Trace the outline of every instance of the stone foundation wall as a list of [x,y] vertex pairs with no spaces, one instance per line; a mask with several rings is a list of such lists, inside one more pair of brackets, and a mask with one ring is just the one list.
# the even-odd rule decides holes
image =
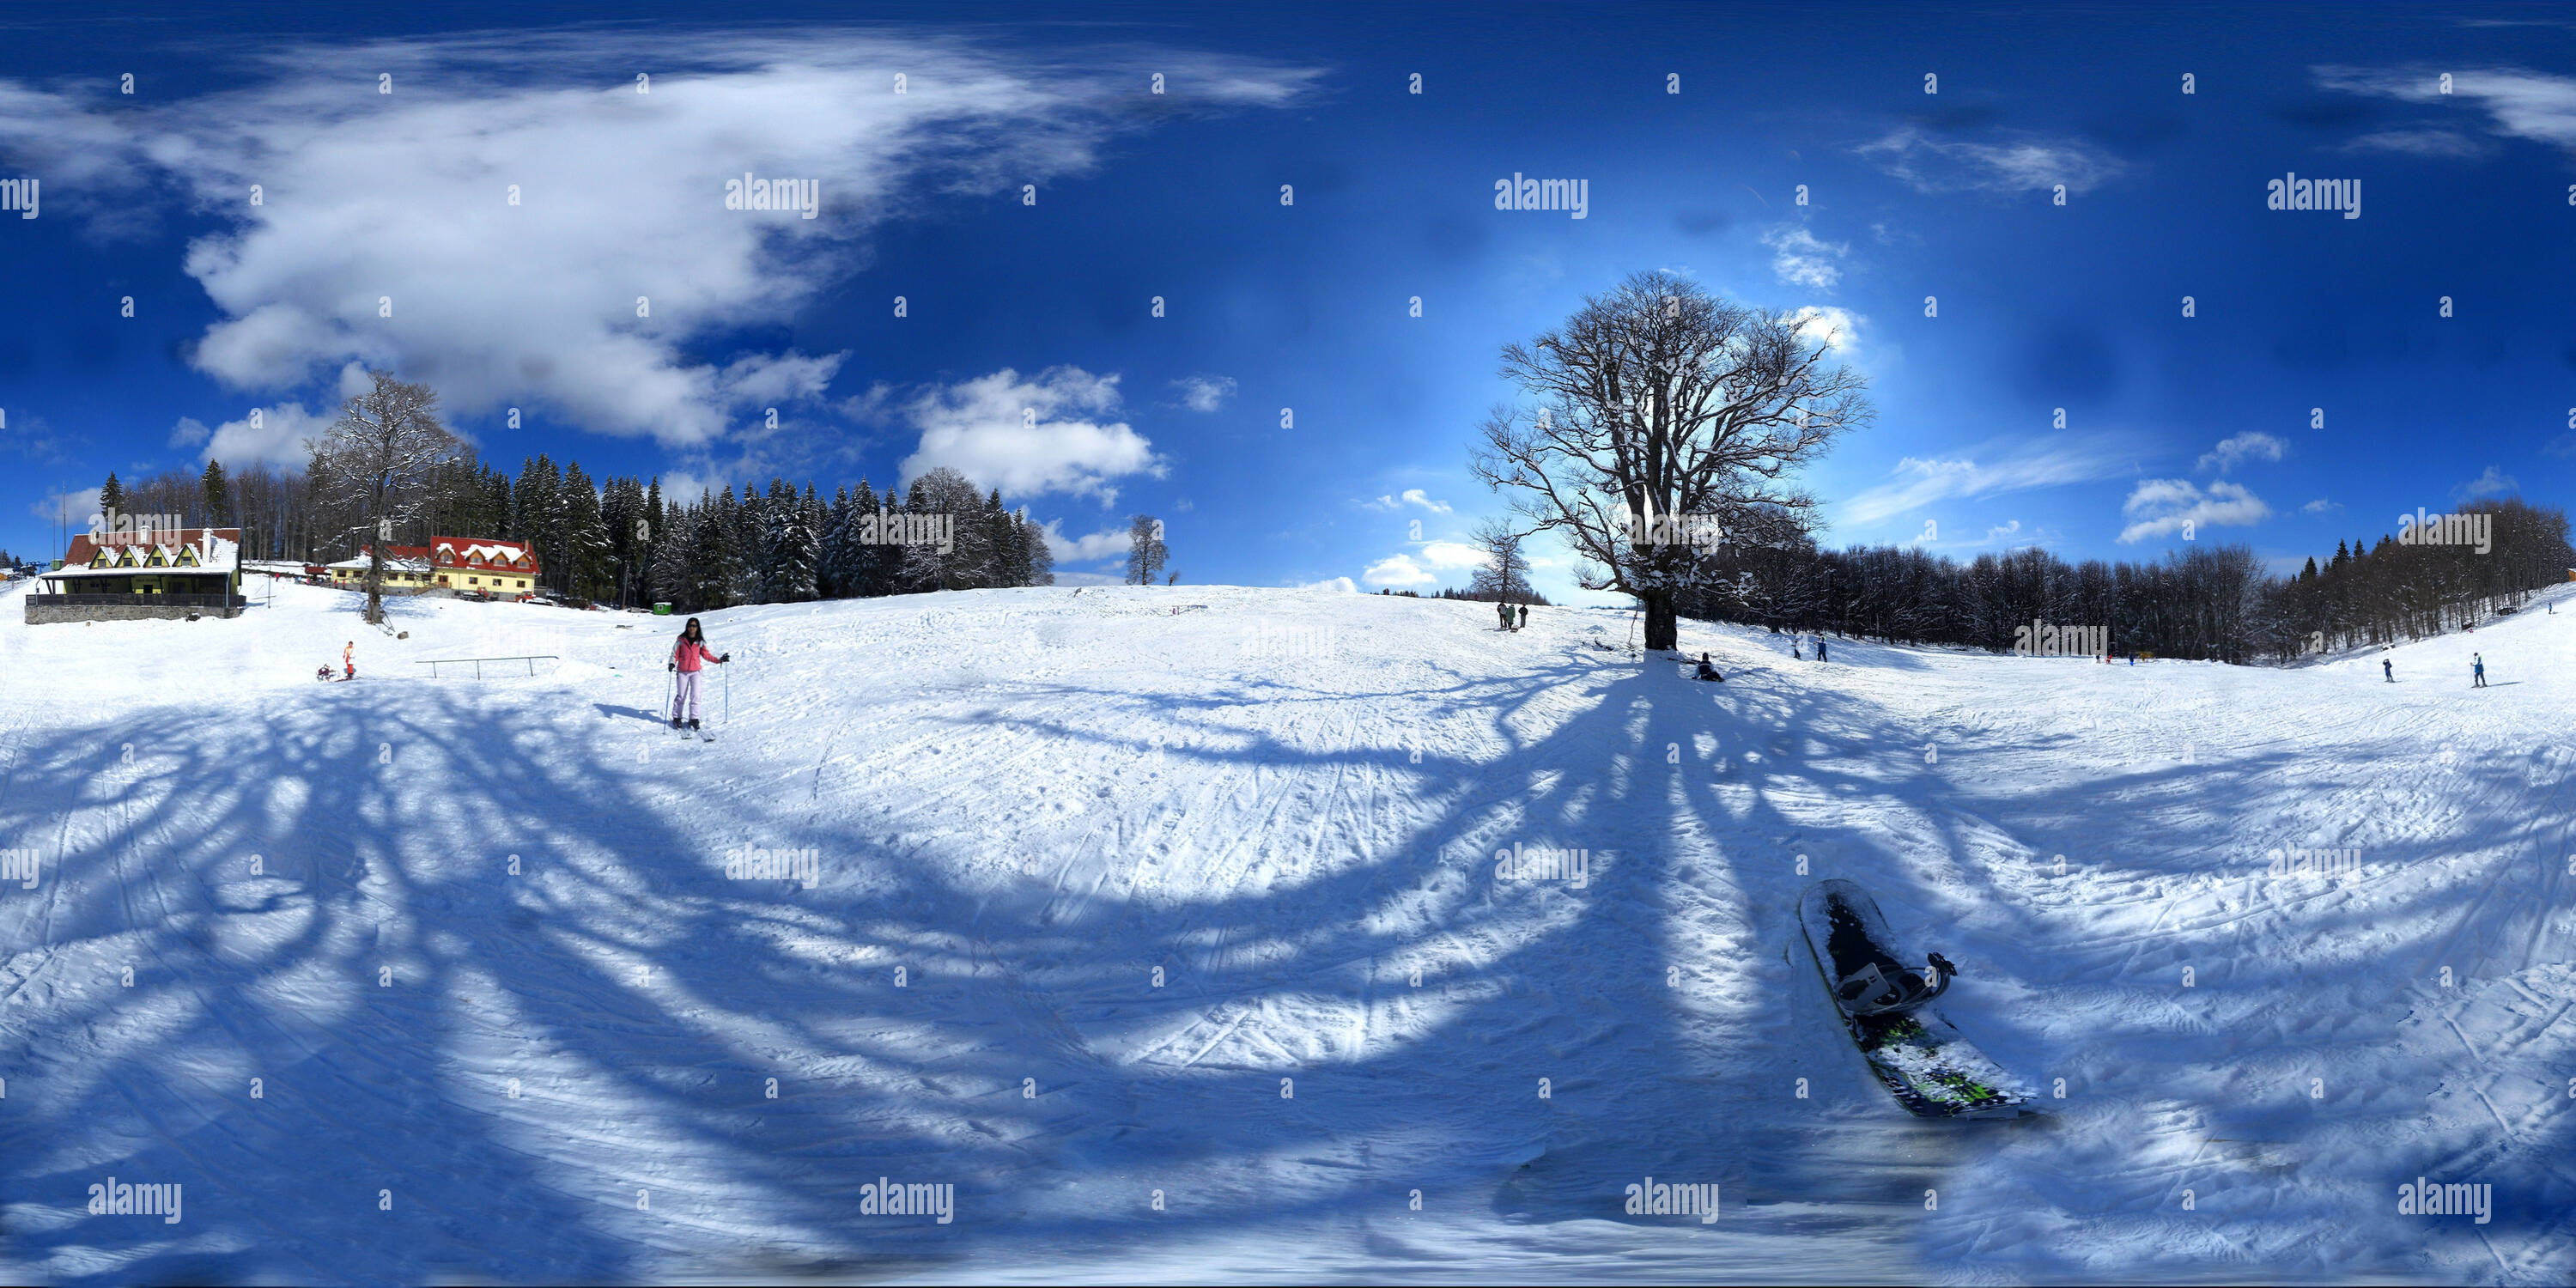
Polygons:
[[133,605],[94,606],[86,605],[66,606],[38,605],[31,596],[25,607],[26,625],[73,622],[163,619],[185,619],[193,614],[204,617],[228,618],[238,616],[242,609],[195,608],[144,603]]

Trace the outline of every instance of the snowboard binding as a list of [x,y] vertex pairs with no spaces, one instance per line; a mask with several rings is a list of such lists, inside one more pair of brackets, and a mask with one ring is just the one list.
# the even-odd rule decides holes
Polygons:
[[1891,979],[1875,961],[1864,964],[1861,969],[1843,978],[1835,987],[1836,998],[1844,1010],[1852,1016],[1901,1014],[1919,1007],[1943,994],[1956,974],[1956,968],[1938,953],[1931,953],[1925,971],[1899,969]]

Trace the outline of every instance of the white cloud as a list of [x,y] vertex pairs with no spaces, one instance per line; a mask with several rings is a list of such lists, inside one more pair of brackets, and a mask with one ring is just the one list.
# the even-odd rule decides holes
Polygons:
[[2463,502],[2484,496],[2510,495],[2519,492],[2520,485],[2514,477],[2502,474],[2497,466],[2490,464],[2480,476],[2451,490],[2451,496],[2455,502]]
[[1162,476],[1167,466],[1145,439],[1124,422],[1109,419],[1119,406],[1118,375],[1096,376],[1077,367],[1058,366],[1026,378],[1011,369],[923,393],[909,404],[909,417],[922,433],[917,450],[901,464],[906,480],[940,466],[953,467],[977,483],[1019,497],[1051,492],[1098,498],[1104,505],[1115,503],[1114,480],[1134,475]]
[[1299,583],[1296,588],[1310,590],[1339,591],[1349,593],[1357,593],[1357,587],[1351,578],[1345,575],[1313,582]]
[[1470,569],[1484,566],[1489,561],[1486,552],[1477,547],[1459,542],[1435,540],[1423,543],[1419,554],[1424,563],[1435,569]]
[[323,413],[308,413],[301,402],[288,402],[253,410],[240,419],[226,422],[213,429],[198,458],[219,461],[230,467],[256,462],[300,466],[310,459],[304,440],[324,438],[337,417],[336,409]]
[[43,500],[31,504],[28,512],[33,516],[53,523],[67,517],[76,533],[86,531],[89,516],[100,511],[102,488],[90,488],[66,493],[48,493]]
[[1399,510],[1408,505],[1417,506],[1433,513],[1449,513],[1453,510],[1449,504],[1430,498],[1422,488],[1412,488],[1395,495],[1382,495],[1373,501],[1365,501],[1358,503],[1365,508],[1387,512]]
[[1430,585],[1439,579],[1415,563],[1410,556],[1400,553],[1385,558],[1364,571],[1360,580],[1370,585],[1380,585],[1402,588]]
[[2241,485],[2221,480],[2212,483],[2206,491],[2183,479],[2152,479],[2139,482],[2123,504],[2123,513],[2133,518],[2116,539],[2122,543],[2180,532],[2187,522],[2196,529],[2220,526],[2249,526],[2271,515],[2269,507]]
[[[2576,79],[2512,68],[2450,71],[2450,93],[2444,93],[2437,73],[2323,66],[2311,69],[2318,84],[2324,88],[2427,105],[2464,102],[2485,110],[2491,133],[2543,143],[2576,153]],[[2380,133],[2425,136],[2446,133],[2435,128]],[[2440,147],[2444,144],[2418,139],[2419,147]]]
[[2284,458],[2288,445],[2283,439],[2257,431],[2247,431],[2221,441],[2208,453],[2199,458],[2196,468],[2205,471],[2213,469],[2223,474],[2245,460],[2256,459],[2276,462]]
[[[496,38],[470,35],[276,51],[261,82],[172,101],[126,99],[93,107],[89,96],[0,82],[0,153],[42,162],[71,189],[94,193],[93,222],[151,207],[150,193],[174,181],[220,226],[191,243],[184,264],[220,311],[194,351],[196,366],[234,387],[282,394],[353,360],[429,382],[463,416],[507,405],[542,406],[586,428],[694,446],[718,437],[739,410],[817,391],[842,358],[787,350],[710,363],[692,355],[706,342],[748,325],[773,329],[868,262],[867,235],[883,221],[939,194],[993,194],[1089,171],[1105,141],[1160,119],[1135,107],[1144,67],[1168,74],[1181,107],[1275,106],[1295,100],[1318,73],[1220,57],[1147,50],[1064,51],[1058,58],[851,29],[686,35],[587,29]],[[723,209],[724,181],[746,174],[817,182],[820,217]],[[396,93],[350,92],[352,67],[391,74]],[[635,92],[635,68],[654,68],[649,95]],[[898,67],[910,92],[887,92]]]
[[2494,149],[2492,144],[2450,130],[2423,128],[2384,130],[2356,137],[2342,146],[2344,152],[2387,152],[2426,158],[2471,159],[2482,156]]
[[1807,305],[1793,310],[1790,315],[1791,321],[1801,333],[1822,341],[1827,348],[1846,360],[1859,360],[1858,344],[1859,332],[1866,318],[1839,307]]
[[2317,498],[2302,505],[2301,509],[2303,513],[2318,514],[2328,513],[2345,507],[2326,498]]
[[2122,173],[2125,165],[2106,151],[2073,139],[2055,139],[2019,132],[1992,144],[1935,138],[1909,125],[1855,150],[1881,164],[1887,171],[1923,192],[1985,191],[2008,195],[2049,190],[2062,182],[2071,194],[2081,194]]
[[1083,562],[1111,558],[1122,558],[1129,552],[1131,540],[1129,532],[1123,527],[1096,532],[1077,538],[1066,538],[1060,530],[1061,520],[1049,520],[1042,526],[1050,551],[1059,562]]
[[1828,291],[1838,283],[1841,269],[1838,261],[1849,253],[1849,244],[1821,241],[1804,225],[1785,225],[1762,234],[1762,242],[1773,249],[1772,269],[1784,283]]
[[183,416],[175,423],[167,444],[172,448],[193,447],[205,443],[213,432],[200,421],[192,417]]
[[1234,394],[1238,384],[1232,377],[1196,375],[1171,382],[1185,407],[1198,412],[1211,413],[1219,410],[1224,400]]
[[2045,438],[1985,465],[1972,458],[1944,459],[1903,458],[1892,472],[1897,479],[1860,491],[1842,505],[1841,517],[1848,522],[1867,524],[1951,497],[1979,498],[2029,488],[2093,481],[2119,475],[2125,459],[2116,444],[2095,439]]

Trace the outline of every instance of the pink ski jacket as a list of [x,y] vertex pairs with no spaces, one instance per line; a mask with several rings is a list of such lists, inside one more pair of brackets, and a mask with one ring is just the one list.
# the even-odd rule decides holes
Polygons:
[[705,663],[713,659],[713,655],[702,642],[682,636],[675,646],[674,653],[677,669],[682,672],[699,672]]

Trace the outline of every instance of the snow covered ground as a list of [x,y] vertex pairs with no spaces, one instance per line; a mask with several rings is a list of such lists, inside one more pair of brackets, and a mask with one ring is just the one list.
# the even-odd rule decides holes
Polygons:
[[[290,585],[239,620],[30,626],[0,593],[0,848],[35,857],[35,884],[0,884],[0,1277],[61,1283],[792,1278],[896,1280],[2426,1280],[2557,1284],[2576,1279],[2575,610],[2292,670],[2006,658],[1836,642],[1830,665],[1790,660],[1784,636],[1684,623],[1729,677],[1713,686],[1625,654],[1626,613],[1542,608],[1510,635],[1478,604],[1232,587],[994,591],[708,613],[731,674],[708,676],[713,744],[657,725],[672,619],[457,601],[398,603],[399,641],[360,625],[348,594]],[[1985,1051],[2043,1088],[2048,1115],[2015,1123],[1917,1123],[1871,1081],[1835,1024],[1794,931],[1797,894],[1836,875],[1870,886],[1896,929],[1962,966],[1943,1008]],[[2491,1217],[2399,1215],[2400,1183],[2490,1184]],[[1627,1185],[1715,1183],[1718,1219],[1626,1214]],[[89,1186],[180,1184],[182,1218],[89,1214]],[[1584,880],[1498,880],[1495,852],[1580,850]],[[878,1180],[949,1187],[948,1216],[876,1214]],[[809,855],[816,883],[727,877],[744,848]],[[430,677],[421,659],[529,654],[539,674]],[[2270,875],[2268,853],[2295,849],[2334,871]],[[355,638],[359,682],[313,681]]]

